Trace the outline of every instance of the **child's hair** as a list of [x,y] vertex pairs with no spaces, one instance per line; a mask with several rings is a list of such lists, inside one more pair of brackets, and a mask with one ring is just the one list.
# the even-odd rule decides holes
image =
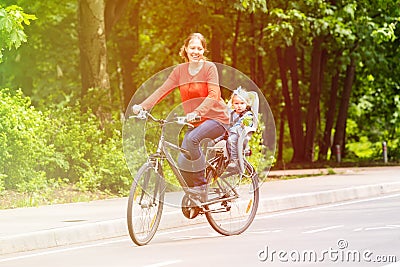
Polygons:
[[251,107],[251,99],[248,92],[243,88],[240,86],[235,90],[234,90],[232,94],[230,100],[231,105],[233,101],[233,97],[236,96],[238,97],[246,103],[247,107]]

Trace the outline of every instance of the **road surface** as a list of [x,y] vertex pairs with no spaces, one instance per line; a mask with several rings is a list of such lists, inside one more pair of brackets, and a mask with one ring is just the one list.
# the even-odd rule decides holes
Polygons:
[[172,266],[286,266],[310,266],[311,264],[319,266],[335,265],[344,266],[400,266],[400,262],[392,264],[400,259],[400,194],[396,194],[360,200],[258,215],[249,229],[240,236],[224,237],[213,231],[209,225],[205,224],[159,231],[149,245],[142,247],[136,247],[128,237],[100,241],[65,247],[14,254],[2,255],[0,259],[0,266],[15,267],[37,266],[46,267],[80,266],[84,267],[135,266],[151,267]]

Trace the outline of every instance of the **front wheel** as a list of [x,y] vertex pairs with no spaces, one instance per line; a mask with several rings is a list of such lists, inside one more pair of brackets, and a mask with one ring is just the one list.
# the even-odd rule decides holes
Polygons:
[[208,205],[208,212],[205,214],[207,219],[212,228],[222,235],[238,235],[245,231],[250,225],[254,219],[258,208],[259,199],[258,176],[253,167],[246,161],[244,161],[245,172],[241,174],[230,174],[225,172],[219,177],[210,177],[208,183],[208,197],[215,200],[221,199],[223,201]]
[[131,238],[134,243],[140,246],[145,245],[153,238],[159,225],[161,217],[165,192],[165,182],[163,176],[157,171],[152,163],[145,163],[139,170],[133,181],[128,199],[127,218],[128,229]]

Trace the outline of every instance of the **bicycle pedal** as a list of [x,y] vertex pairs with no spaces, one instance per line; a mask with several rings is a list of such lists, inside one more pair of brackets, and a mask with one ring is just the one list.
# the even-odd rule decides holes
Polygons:
[[200,215],[201,209],[196,199],[192,199],[189,195],[185,195],[182,200],[181,205],[181,209],[184,216],[189,219],[193,219],[198,216],[199,213]]

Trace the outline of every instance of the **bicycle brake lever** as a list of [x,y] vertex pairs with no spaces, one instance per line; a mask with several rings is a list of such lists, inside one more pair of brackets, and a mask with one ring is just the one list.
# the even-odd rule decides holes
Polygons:
[[179,124],[184,124],[188,121],[186,121],[186,117],[184,116],[176,116],[176,122]]
[[138,114],[129,116],[129,118],[135,118],[143,120],[147,118],[148,112],[144,110],[140,110]]
[[191,128],[192,128],[196,127],[191,123],[196,122],[197,122],[201,120],[201,117],[200,116],[196,116],[194,120],[189,122],[190,121],[188,121],[186,116],[175,116],[175,119],[177,123],[182,125],[186,125]]

